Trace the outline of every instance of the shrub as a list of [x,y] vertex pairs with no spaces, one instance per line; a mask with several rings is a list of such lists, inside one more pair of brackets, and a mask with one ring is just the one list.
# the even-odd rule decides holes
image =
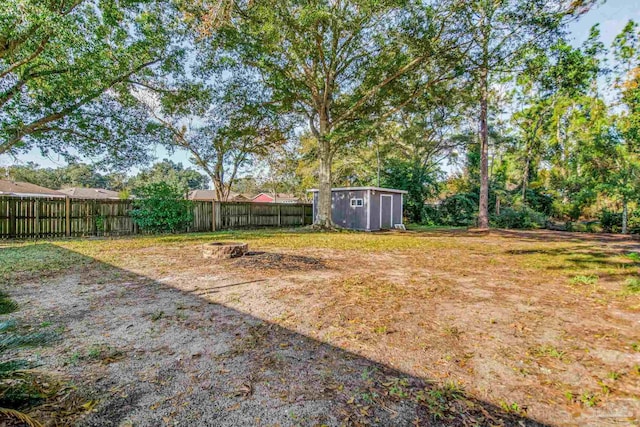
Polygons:
[[158,183],[154,183],[138,188],[136,192],[139,198],[134,201],[134,209],[131,213],[133,220],[142,230],[154,232],[175,232],[185,230],[192,220],[191,201],[185,200],[181,190],[162,182]]
[[429,205],[425,204],[423,210],[422,221],[422,225],[440,225],[441,223],[440,212],[438,206],[429,204]]
[[526,204],[532,209],[538,212],[540,212],[548,216],[552,214],[554,209],[553,204],[554,200],[552,196],[543,192],[542,190],[538,189],[526,189]]
[[606,209],[603,209],[600,214],[600,223],[604,231],[609,233],[616,232],[620,231],[622,227],[622,213],[613,212]]
[[496,227],[501,228],[523,229],[542,228],[546,225],[547,218],[545,215],[532,209],[527,207],[523,207],[519,209],[507,208],[502,209],[499,215],[495,215],[492,217],[492,221]]
[[439,207],[439,220],[442,225],[457,226],[467,226],[475,224],[478,201],[475,194],[467,193],[460,193],[446,198]]

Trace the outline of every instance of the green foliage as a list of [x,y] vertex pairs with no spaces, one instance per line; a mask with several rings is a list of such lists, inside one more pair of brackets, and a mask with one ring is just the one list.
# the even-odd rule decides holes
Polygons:
[[532,229],[545,227],[547,219],[545,215],[530,208],[525,206],[517,209],[513,208],[502,208],[499,215],[492,215],[492,221],[495,226],[499,228],[522,229]]
[[162,182],[145,185],[137,189],[134,206],[131,215],[136,224],[143,230],[153,232],[173,232],[184,231],[192,221],[193,217],[191,206],[191,202],[185,199],[185,195],[181,189],[173,187]]
[[461,193],[449,197],[442,201],[437,210],[436,220],[438,224],[452,226],[472,226],[475,222],[478,202],[477,195],[472,193]]
[[140,187],[153,183],[164,182],[173,187],[178,188],[185,192],[189,190],[202,189],[207,189],[209,178],[190,168],[186,168],[180,163],[176,163],[170,160],[166,159],[161,162],[156,163],[150,167],[142,170],[127,182],[127,186],[131,188],[134,192]]
[[142,83],[147,85],[160,76],[179,75],[184,51],[176,42],[184,27],[173,2],[126,1],[122,2],[81,0],[70,3],[33,0],[4,0],[0,5],[0,153],[20,153],[35,148],[69,157],[79,154],[100,158],[110,163],[129,164],[146,159],[145,147],[152,141],[170,137],[135,104],[130,90]]
[[533,210],[541,213],[548,216],[552,215],[553,209],[553,204],[554,198],[549,194],[544,192],[540,189],[530,189],[530,188],[526,190],[526,205]]
[[385,166],[382,178],[382,187],[406,190],[409,192],[404,197],[404,211],[410,222],[417,223],[422,223],[425,210],[424,204],[426,199],[433,196],[435,193],[437,175],[424,170],[419,163],[405,161],[398,159],[390,159]]
[[[618,233],[622,231],[623,216],[623,212],[615,212],[604,208],[599,215],[599,221],[604,232],[613,233]],[[635,210],[628,213],[628,232],[634,234],[640,233],[640,210]]]
[[600,213],[600,223],[604,231],[609,233],[614,232],[618,232],[622,225],[622,213],[613,212],[607,209],[603,209]]

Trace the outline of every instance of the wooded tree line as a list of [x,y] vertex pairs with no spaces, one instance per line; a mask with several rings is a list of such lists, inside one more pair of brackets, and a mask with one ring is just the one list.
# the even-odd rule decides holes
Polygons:
[[[601,43],[597,26],[582,47],[569,44],[566,26],[591,8],[594,1],[498,0],[321,0],[265,2],[259,0],[135,1],[127,2],[8,0],[0,10],[0,153],[16,153],[35,148],[68,156],[89,155],[102,162],[125,166],[146,161],[149,144],[163,144],[171,150],[187,150],[195,166],[210,178],[221,200],[248,179],[240,179],[250,170],[276,191],[320,187],[318,226],[331,226],[330,189],[332,185],[374,184],[409,190],[406,211],[412,221],[486,226],[535,224],[550,216],[563,220],[597,216],[619,210],[623,232],[637,204],[638,94],[638,26],[631,21],[610,47]],[[462,172],[448,179],[442,168],[455,164]]]

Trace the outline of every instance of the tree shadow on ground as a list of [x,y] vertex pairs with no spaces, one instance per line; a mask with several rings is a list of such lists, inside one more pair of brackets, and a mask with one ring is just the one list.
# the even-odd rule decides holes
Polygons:
[[621,243],[620,248],[624,247],[629,248],[631,243],[640,249],[640,236],[632,235],[607,234],[601,233],[589,233],[545,230],[522,230],[500,229],[491,229],[490,234],[506,237],[512,237],[521,240],[529,241],[552,242],[566,242],[603,243],[612,244]]
[[[455,383],[440,384],[428,378],[415,377],[336,346],[316,340],[278,325],[208,300],[197,294],[176,289],[167,284],[87,257],[51,244],[33,245],[49,259],[73,259],[75,266],[43,279],[34,273],[30,279],[6,289],[23,307],[17,314],[23,323],[37,325],[46,322],[61,330],[61,342],[39,351],[46,369],[59,369],[74,382],[80,391],[97,400],[97,405],[77,423],[84,426],[121,426],[193,425],[210,426],[305,425],[515,425],[541,426],[536,421],[468,395]],[[50,408],[34,412],[42,417],[55,416]],[[59,424],[64,424],[64,417],[57,413]]]
[[510,255],[539,255],[555,257],[561,257],[564,265],[552,265],[547,267],[547,270],[575,270],[576,268],[585,269],[613,269],[618,270],[620,275],[627,275],[632,273],[626,270],[636,268],[640,266],[640,264],[630,259],[621,260],[620,257],[624,256],[630,252],[629,246],[623,246],[620,248],[610,248],[594,249],[583,246],[571,246],[565,247],[548,249],[544,248],[526,249],[516,249],[504,251]]

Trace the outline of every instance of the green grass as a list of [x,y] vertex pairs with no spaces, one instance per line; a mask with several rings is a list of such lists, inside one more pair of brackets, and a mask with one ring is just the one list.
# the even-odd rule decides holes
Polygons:
[[68,251],[62,247],[52,243],[21,243],[10,246],[0,247],[0,278],[7,278],[16,273],[40,273],[55,272],[63,270],[73,266],[78,266],[92,261],[78,253]]
[[628,278],[625,284],[627,292],[632,294],[636,294],[640,293],[640,278],[634,277],[630,277],[632,278]]
[[571,281],[572,284],[577,285],[594,285],[598,282],[598,277],[595,275],[576,275]]
[[17,310],[18,309],[18,305],[14,300],[10,299],[8,295],[2,292],[0,292],[0,314],[8,314],[13,312]]
[[603,251],[598,242],[587,239],[569,238],[565,241],[547,241],[543,239],[510,237],[494,233],[487,235],[454,231],[450,228],[410,225],[411,232],[367,233],[346,231],[326,233],[302,229],[294,230],[272,229],[167,235],[143,236],[109,239],[82,239],[0,244],[0,281],[11,282],[11,278],[32,277],[41,278],[46,275],[80,267],[96,262],[105,266],[128,267],[138,251],[148,249],[156,250],[182,248],[190,250],[202,243],[218,240],[239,240],[247,242],[252,250],[275,250],[321,249],[352,251],[363,253],[389,253],[400,252],[414,256],[426,255],[440,259],[449,258],[455,271],[481,269],[485,271],[509,265],[514,269],[533,273],[544,272],[556,277],[559,283],[566,277],[573,277],[571,284],[597,286],[598,276],[619,275],[625,290],[624,296],[632,296],[640,292],[640,279],[629,279],[625,286],[624,280],[632,274],[635,256]]
[[12,243],[0,247],[0,278],[7,279],[18,273],[54,273],[70,268],[86,265],[94,260],[107,263],[116,262],[137,250],[159,246],[188,246],[216,240],[240,240],[248,242],[253,249],[285,248],[289,249],[314,248],[367,251],[371,252],[413,249],[434,249],[452,247],[456,245],[443,235],[433,239],[425,239],[406,234],[341,232],[335,233],[323,233],[304,230],[295,231],[283,230],[248,230],[246,231],[224,231],[212,233],[201,233],[170,235],[146,236],[100,240],[90,239],[64,240],[22,243]]
[[635,252],[631,252],[626,255],[627,257],[628,258],[635,262],[640,262],[640,253]]

